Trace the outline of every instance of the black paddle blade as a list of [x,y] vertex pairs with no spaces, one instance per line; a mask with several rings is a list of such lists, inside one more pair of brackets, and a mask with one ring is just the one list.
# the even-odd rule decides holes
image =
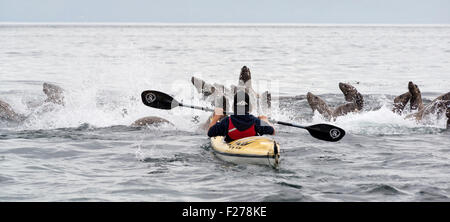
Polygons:
[[304,128],[308,130],[311,135],[312,136],[318,139],[332,142],[336,142],[342,139],[345,135],[345,131],[342,129],[338,127],[327,124],[317,124]]
[[164,93],[157,91],[152,90],[149,90],[142,92],[141,97],[144,104],[153,108],[169,110],[175,107],[179,106],[179,102],[177,101],[172,97]]

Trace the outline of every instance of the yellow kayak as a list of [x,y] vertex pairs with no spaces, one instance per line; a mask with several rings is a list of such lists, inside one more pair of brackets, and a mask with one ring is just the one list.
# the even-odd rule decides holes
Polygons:
[[241,163],[258,164],[268,165],[276,167],[279,163],[280,153],[280,147],[278,143],[274,140],[266,137],[260,136],[247,137],[227,143],[224,141],[224,137],[220,136],[211,138],[211,143],[213,150],[217,157],[225,161],[231,162],[239,164]]

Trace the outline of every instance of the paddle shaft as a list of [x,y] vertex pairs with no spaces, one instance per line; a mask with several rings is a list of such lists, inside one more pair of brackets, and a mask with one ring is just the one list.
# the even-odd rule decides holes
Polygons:
[[280,121],[272,120],[273,121],[278,124],[282,125],[295,127],[305,129],[307,129],[307,127],[303,126],[290,123]]
[[[211,112],[214,112],[214,109],[209,108],[205,107],[190,105],[188,105],[180,103],[178,105],[182,107],[184,107],[200,110]],[[233,113],[231,112],[225,112],[224,110],[224,115],[233,115]]]
[[[214,112],[214,110],[210,108],[198,106],[182,104],[182,103],[177,104],[182,107],[185,107],[200,110],[212,112]],[[269,120],[274,123],[282,125],[295,127],[305,129],[307,129],[307,127],[290,123],[274,120]],[[229,112],[224,112],[224,115],[233,115],[233,113]]]
[[213,111],[215,110],[205,107],[203,107],[191,105],[186,105],[181,103],[177,104],[182,107],[185,107],[199,110],[208,111]]

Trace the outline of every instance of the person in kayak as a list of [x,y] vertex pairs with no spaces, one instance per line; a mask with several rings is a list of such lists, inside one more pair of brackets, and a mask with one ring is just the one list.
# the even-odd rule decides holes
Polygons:
[[258,118],[250,114],[249,115],[250,107],[250,100],[249,96],[246,92],[242,91],[238,91],[234,96],[233,108],[234,114],[227,117],[223,115],[223,109],[215,107],[215,111],[209,126],[207,135],[210,137],[221,136],[225,136],[225,141],[228,142],[246,137],[255,136],[260,136],[266,134],[271,135],[275,135],[275,130],[272,124],[268,120],[268,116],[259,116]]

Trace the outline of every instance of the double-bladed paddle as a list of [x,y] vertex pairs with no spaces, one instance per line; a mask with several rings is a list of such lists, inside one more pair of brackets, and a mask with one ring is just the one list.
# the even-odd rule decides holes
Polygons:
[[[213,112],[214,110],[210,108],[190,105],[186,105],[177,101],[171,96],[161,92],[152,90],[148,90],[141,93],[142,102],[147,106],[159,109],[169,110],[176,107],[184,107],[206,111],[210,111]],[[345,136],[345,131],[338,127],[332,125],[326,124],[317,124],[309,126],[303,126],[285,122],[273,120],[270,121],[282,125],[295,127],[308,130],[311,136],[321,140],[333,142],[339,141],[341,139]],[[229,115],[233,113],[228,112],[224,112],[225,115]]]

